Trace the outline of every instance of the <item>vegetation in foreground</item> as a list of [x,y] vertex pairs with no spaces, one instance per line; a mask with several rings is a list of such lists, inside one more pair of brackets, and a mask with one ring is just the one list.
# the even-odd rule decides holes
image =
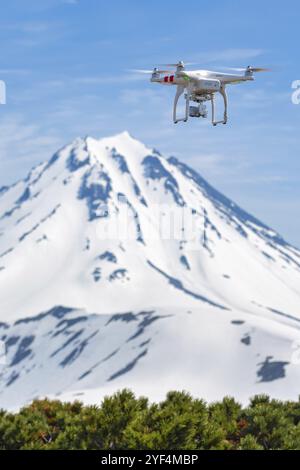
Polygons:
[[179,450],[187,449],[212,450],[245,450],[300,449],[300,402],[284,402],[271,399],[267,396],[263,395],[252,398],[248,407],[243,407],[232,398],[226,397],[222,401],[207,405],[203,400],[192,398],[188,393],[175,391],[169,392],[165,400],[157,404],[152,404],[145,398],[138,398],[129,390],[125,389],[109,397],[105,398],[100,406],[84,406],[81,402],[65,403],[55,400],[38,400],[20,410],[17,414],[0,411],[0,450],[25,449],[43,449],[47,450],[58,449],[113,449]]

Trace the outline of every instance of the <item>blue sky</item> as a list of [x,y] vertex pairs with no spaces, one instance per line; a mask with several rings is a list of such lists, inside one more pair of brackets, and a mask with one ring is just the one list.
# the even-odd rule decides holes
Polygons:
[[[0,0],[1,11],[0,26],[1,55],[0,64],[0,78],[7,84],[7,104],[0,107],[0,185],[10,183],[23,176],[35,164],[50,157],[55,150],[79,135],[105,136],[127,130],[137,138],[169,155],[175,155],[189,163],[221,191],[280,232],[291,242],[300,247],[300,106],[291,104],[292,82],[300,79],[299,54],[299,2],[288,0],[284,2],[216,0],[207,3],[199,0],[182,1],[90,0]],[[272,73],[258,75],[256,82],[230,88],[229,125],[212,128],[208,122],[193,119],[186,125],[172,125],[171,117],[174,90],[149,83],[147,77],[134,75],[127,70],[135,68],[150,68],[159,63],[181,60],[200,62],[199,68],[221,69],[225,66],[265,65],[273,67]]]

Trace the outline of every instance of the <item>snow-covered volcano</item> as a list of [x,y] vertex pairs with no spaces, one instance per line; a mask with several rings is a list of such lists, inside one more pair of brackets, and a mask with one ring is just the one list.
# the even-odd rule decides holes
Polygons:
[[255,393],[267,392],[274,396],[297,398],[300,387],[300,367],[297,363],[300,322],[300,251],[290,245],[277,233],[244,211],[209,185],[199,174],[173,157],[165,158],[156,150],[150,149],[126,133],[96,141],[92,138],[78,139],[58,152],[48,161],[34,168],[26,178],[12,186],[0,188],[0,337],[6,346],[6,364],[0,367],[0,407],[15,407],[37,396],[47,395],[96,401],[104,394],[125,386],[154,398],[159,398],[169,389],[184,389],[211,400],[230,393],[243,401]]

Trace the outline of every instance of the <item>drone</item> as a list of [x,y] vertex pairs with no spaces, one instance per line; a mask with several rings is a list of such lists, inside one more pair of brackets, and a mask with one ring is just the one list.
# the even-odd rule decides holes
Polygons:
[[[237,72],[243,72],[243,75],[239,74],[218,72],[206,70],[196,70],[190,71],[185,69],[186,65],[193,65],[191,63],[185,64],[182,60],[175,64],[164,64],[162,66],[176,68],[176,70],[162,70],[156,67],[152,70],[135,70],[135,72],[151,74],[150,82],[173,86],[177,86],[173,109],[173,120],[175,124],[182,121],[187,122],[189,118],[208,118],[208,112],[206,103],[211,101],[211,121],[213,126],[220,124],[227,124],[228,120],[228,99],[225,86],[254,80],[254,73],[269,71],[267,68],[249,66],[245,68],[230,68],[230,70]],[[222,120],[216,120],[216,110],[215,99],[217,92],[222,96],[224,103],[224,116]],[[184,117],[178,118],[177,109],[179,99],[183,93],[186,103]]]

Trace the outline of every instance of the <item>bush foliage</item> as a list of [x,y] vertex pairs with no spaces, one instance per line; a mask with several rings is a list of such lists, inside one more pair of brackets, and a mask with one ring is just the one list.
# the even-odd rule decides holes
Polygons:
[[126,389],[105,398],[100,406],[85,406],[80,402],[66,403],[56,400],[36,400],[16,413],[0,411],[0,450],[42,449],[46,450],[59,449],[106,449],[115,450],[119,449],[174,450],[194,449],[203,450],[251,450],[300,449],[300,402],[284,402],[271,399],[266,395],[255,396],[247,407],[243,407],[232,398],[225,397],[222,402],[207,404],[202,400],[193,398],[187,393],[174,391],[169,392],[165,400],[157,404],[152,404],[145,398],[136,398],[131,391]]

